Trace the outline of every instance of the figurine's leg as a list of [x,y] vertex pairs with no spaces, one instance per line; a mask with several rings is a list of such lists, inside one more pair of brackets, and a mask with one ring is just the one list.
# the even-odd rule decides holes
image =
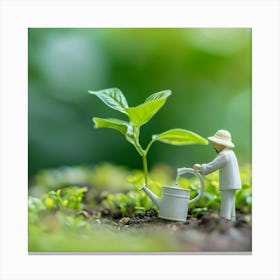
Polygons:
[[228,220],[230,220],[234,221],[235,219],[235,190],[224,190],[222,191],[221,192],[221,201],[220,216]]
[[231,221],[234,221],[232,222],[236,221],[236,215],[235,200],[235,191],[233,191],[234,195],[233,199],[232,210]]

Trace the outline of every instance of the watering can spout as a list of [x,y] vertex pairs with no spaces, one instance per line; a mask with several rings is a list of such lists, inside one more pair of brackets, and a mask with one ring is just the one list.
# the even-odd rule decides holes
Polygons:
[[149,197],[159,209],[160,206],[160,199],[149,189],[144,185],[138,190],[143,190]]

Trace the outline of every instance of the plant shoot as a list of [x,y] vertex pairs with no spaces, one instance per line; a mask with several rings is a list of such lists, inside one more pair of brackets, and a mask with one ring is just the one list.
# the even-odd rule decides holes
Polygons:
[[152,144],[157,141],[172,145],[208,144],[208,141],[199,135],[191,131],[175,128],[177,129],[171,129],[159,134],[152,135],[151,139],[146,148],[143,148],[140,143],[140,127],[150,121],[152,117],[156,114],[165,103],[167,99],[171,94],[171,90],[164,90],[153,94],[148,97],[145,102],[135,107],[129,107],[128,103],[123,93],[117,88],[112,88],[96,91],[89,90],[89,93],[96,96],[108,106],[113,109],[127,116],[128,120],[124,120],[112,118],[103,118],[93,117],[93,121],[95,125],[95,128],[109,128],[117,130],[124,135],[127,141],[133,145],[142,158],[145,181],[145,185],[148,186],[148,173],[147,156]]

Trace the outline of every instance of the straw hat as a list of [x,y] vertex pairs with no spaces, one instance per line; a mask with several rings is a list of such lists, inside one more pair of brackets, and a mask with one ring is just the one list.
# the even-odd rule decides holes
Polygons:
[[231,134],[226,130],[218,130],[215,134],[214,136],[211,136],[207,138],[212,142],[222,145],[223,145],[229,148],[233,148],[236,146],[232,143],[231,138]]

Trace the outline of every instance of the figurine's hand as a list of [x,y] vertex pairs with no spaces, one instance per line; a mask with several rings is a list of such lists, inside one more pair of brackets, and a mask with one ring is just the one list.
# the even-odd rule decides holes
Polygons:
[[197,172],[201,171],[201,165],[199,164],[194,164],[193,167],[193,169]]

